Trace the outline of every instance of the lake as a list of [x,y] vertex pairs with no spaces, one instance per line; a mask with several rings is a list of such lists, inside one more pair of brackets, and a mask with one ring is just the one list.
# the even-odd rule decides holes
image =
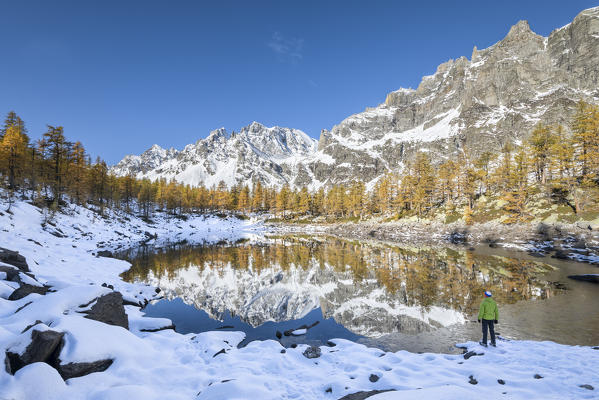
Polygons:
[[335,237],[290,235],[286,236],[269,236],[236,242],[207,245],[178,244],[163,248],[143,247],[133,249],[118,256],[130,261],[133,267],[122,276],[129,281],[144,282],[161,288],[164,299],[149,304],[144,310],[147,316],[171,318],[179,333],[201,332],[212,330],[239,330],[246,333],[246,341],[270,339],[279,340],[286,347],[301,343],[324,344],[331,338],[343,338],[392,351],[403,349],[415,352],[455,352],[454,343],[480,339],[480,327],[476,318],[483,291],[490,290],[499,306],[500,316],[496,330],[502,337],[512,339],[550,340],[566,344],[596,345],[599,341],[599,285],[569,280],[567,274],[597,273],[598,267],[585,264],[529,255],[523,252],[483,247],[472,249],[408,247],[373,241],[344,240]]

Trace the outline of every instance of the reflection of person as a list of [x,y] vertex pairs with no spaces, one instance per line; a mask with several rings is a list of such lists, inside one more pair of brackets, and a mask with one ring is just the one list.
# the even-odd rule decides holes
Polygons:
[[486,347],[487,345],[487,328],[490,333],[491,339],[491,345],[495,347],[496,345],[496,341],[494,328],[494,324],[498,324],[498,308],[496,302],[492,299],[492,295],[490,291],[485,291],[484,294],[485,298],[481,303],[478,318],[479,324],[482,319],[482,330],[483,336],[482,340],[480,344]]

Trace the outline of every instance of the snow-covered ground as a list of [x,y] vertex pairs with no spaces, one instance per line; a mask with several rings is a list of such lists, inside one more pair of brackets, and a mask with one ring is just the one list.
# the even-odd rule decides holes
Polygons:
[[484,349],[472,342],[463,345],[470,350],[485,354],[465,359],[461,355],[389,353],[344,340],[333,340],[335,347],[323,346],[319,358],[304,357],[305,345],[286,349],[274,340],[254,342],[243,348],[236,348],[245,336],[239,332],[211,332],[182,335],[170,330],[146,333],[140,330],[167,326],[171,321],[144,317],[138,307],[126,305],[130,330],[84,318],[80,312],[97,297],[113,291],[101,284],[113,285],[128,301],[137,302],[156,297],[155,287],[123,282],[118,275],[130,266],[127,262],[95,256],[99,244],[107,249],[129,246],[156,235],[158,240],[218,241],[223,239],[232,240],[260,233],[263,229],[259,221],[197,217],[181,220],[157,217],[152,225],[126,214],[111,214],[105,219],[88,210],[71,206],[68,214],[58,214],[43,228],[44,214],[34,207],[21,201],[12,208],[13,215],[2,211],[0,218],[0,247],[17,250],[24,256],[37,280],[52,287],[53,291],[45,295],[33,294],[16,301],[6,300],[16,285],[0,277],[0,348],[20,352],[30,342],[32,329],[24,329],[39,319],[35,329],[65,332],[64,344],[59,356],[62,363],[90,362],[112,358],[113,362],[107,370],[64,381],[55,369],[44,363],[33,363],[18,370],[14,376],[0,368],[0,399],[337,399],[358,391],[396,390],[372,396],[373,400],[443,398],[447,399],[550,398],[597,398],[599,394],[599,351],[589,347],[560,345],[550,342],[501,341],[498,348]]

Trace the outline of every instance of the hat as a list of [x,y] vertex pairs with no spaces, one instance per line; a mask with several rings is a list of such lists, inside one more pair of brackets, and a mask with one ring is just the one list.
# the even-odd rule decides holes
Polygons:
[[492,293],[489,291],[485,291],[484,293],[485,297],[492,297]]

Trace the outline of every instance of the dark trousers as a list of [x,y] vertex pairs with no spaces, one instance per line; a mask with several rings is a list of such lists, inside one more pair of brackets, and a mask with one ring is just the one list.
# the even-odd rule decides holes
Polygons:
[[487,345],[487,327],[489,331],[491,338],[491,342],[492,344],[496,343],[495,333],[494,328],[494,320],[490,320],[482,319],[482,331],[483,335],[482,342]]

